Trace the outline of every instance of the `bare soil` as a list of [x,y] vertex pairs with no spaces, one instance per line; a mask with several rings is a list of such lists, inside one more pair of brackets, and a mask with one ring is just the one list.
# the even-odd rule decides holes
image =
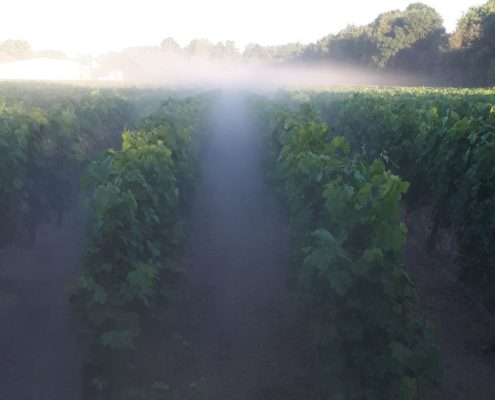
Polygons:
[[0,400],[80,400],[82,388],[81,367],[81,354],[76,340],[77,330],[69,301],[68,286],[74,282],[79,263],[84,234],[85,213],[82,206],[76,206],[67,216],[62,226],[58,227],[45,225],[40,228],[35,245],[30,249],[21,246],[5,248],[0,253]]
[[437,330],[439,334],[438,342],[442,352],[444,371],[441,386],[425,397],[429,400],[462,400],[466,399],[487,400],[495,399],[495,353],[489,350],[493,345],[495,338],[495,319],[476,298],[476,293],[462,285],[458,280],[452,257],[449,253],[449,237],[444,231],[440,236],[437,249],[429,255],[424,248],[425,239],[429,231],[427,213],[419,212],[410,216],[407,222],[410,232],[405,252],[407,269],[418,288],[420,302],[426,316]]

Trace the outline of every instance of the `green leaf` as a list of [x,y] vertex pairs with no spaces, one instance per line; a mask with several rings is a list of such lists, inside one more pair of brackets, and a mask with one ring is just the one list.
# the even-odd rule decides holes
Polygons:
[[417,382],[416,378],[410,377],[403,377],[400,382],[399,389],[399,400],[418,400],[418,393]]
[[120,349],[132,349],[134,346],[133,342],[137,337],[140,331],[138,330],[113,330],[104,333],[99,336],[99,341],[103,346],[107,346],[115,350]]

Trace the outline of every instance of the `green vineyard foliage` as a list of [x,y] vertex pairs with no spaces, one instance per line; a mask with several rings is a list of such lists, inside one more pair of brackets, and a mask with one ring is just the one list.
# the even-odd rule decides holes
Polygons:
[[71,300],[82,321],[82,339],[87,345],[86,374],[92,387],[111,391],[96,390],[102,395],[127,396],[132,386],[118,384],[125,381],[125,370],[129,365],[131,350],[135,348],[159,298],[169,289],[168,284],[177,279],[177,254],[185,234],[185,225],[181,216],[185,210],[187,200],[193,190],[198,168],[197,159],[199,148],[196,134],[208,101],[208,96],[163,100],[171,95],[170,91],[159,89],[114,88],[37,84],[29,85],[2,83],[0,87],[0,246],[15,243],[33,243],[38,225],[50,222],[61,222],[64,212],[78,202],[82,176],[85,189],[91,190],[86,244],[79,281],[73,289]]
[[442,227],[454,233],[456,241],[455,254],[461,278],[481,295],[485,303],[492,309],[495,305],[495,252],[492,244],[495,238],[495,90],[419,89],[375,89],[367,90],[312,93],[291,95],[292,101],[309,100],[315,107],[322,118],[330,124],[332,134],[344,135],[354,149],[360,149],[368,160],[378,157],[382,158],[390,169],[412,183],[406,199],[409,211],[423,206],[431,210],[432,229],[426,244],[428,249],[435,249],[437,234]]
[[50,110],[37,108],[25,109],[19,106],[4,106],[0,113],[0,246],[16,241],[33,242],[39,224],[53,220],[60,222],[64,212],[72,202],[78,190],[82,170],[96,152],[102,150],[115,142],[115,136],[124,126],[134,124],[138,118],[137,108],[133,101],[117,97],[104,97],[95,95],[76,101],[69,101]]
[[87,234],[88,241],[79,283],[73,298],[78,312],[85,324],[96,382],[111,393],[120,393],[118,387],[124,378],[119,375],[128,365],[127,353],[137,348],[140,336],[147,321],[151,319],[157,301],[176,272],[175,259],[185,234],[184,222],[181,216],[185,201],[192,190],[197,168],[198,146],[195,134],[198,130],[207,102],[205,97],[198,97],[181,100],[170,100],[163,103],[159,109],[141,122],[135,131],[124,131],[122,147],[119,151],[109,150],[102,159],[91,164],[85,177],[85,185],[93,190]]
[[432,329],[419,312],[415,288],[404,268],[401,251],[406,239],[407,228],[400,221],[399,204],[409,185],[387,169],[381,160],[368,161],[360,154],[351,154],[351,147],[343,136],[335,136],[330,140],[328,125],[317,118],[315,110],[308,106],[289,107],[259,99],[255,105],[262,117],[262,129],[267,132],[273,161],[272,176],[287,204],[297,263],[296,275],[301,295],[304,300],[311,323],[314,341],[318,349],[328,383],[330,399],[418,399],[420,385],[433,383],[439,378],[439,351],[435,343]]

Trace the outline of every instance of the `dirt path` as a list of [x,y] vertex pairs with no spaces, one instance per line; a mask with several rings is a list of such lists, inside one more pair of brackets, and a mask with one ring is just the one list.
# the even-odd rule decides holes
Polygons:
[[259,136],[250,132],[243,110],[242,99],[225,96],[213,112],[213,134],[203,155],[201,182],[195,195],[190,216],[191,232],[186,251],[186,288],[179,289],[186,296],[173,298],[166,310],[162,329],[170,334],[169,344],[162,345],[160,353],[167,356],[171,367],[164,373],[175,399],[248,400],[303,400],[320,399],[314,357],[297,304],[286,288],[285,281],[288,258],[287,227],[272,191],[265,185],[261,165],[262,150]]
[[441,386],[428,396],[426,400],[462,400],[466,399],[491,400],[495,398],[495,354],[492,350],[487,353],[486,348],[492,344],[495,331],[495,318],[487,313],[482,307],[477,307],[474,301],[476,294],[463,287],[458,281],[448,253],[448,238],[442,237],[436,251],[431,254],[426,253],[424,249],[424,240],[429,231],[422,220],[423,215],[419,213],[407,221],[410,232],[405,254],[407,268],[418,288],[420,302],[425,314],[439,333],[438,343],[442,351],[443,371]]
[[40,229],[36,244],[33,249],[17,248],[6,248],[0,252],[0,399],[11,400],[80,400],[82,385],[81,372],[81,357],[76,341],[77,334],[66,288],[73,280],[78,267],[84,229],[84,215],[80,208],[68,214],[65,222],[62,227],[45,226]]

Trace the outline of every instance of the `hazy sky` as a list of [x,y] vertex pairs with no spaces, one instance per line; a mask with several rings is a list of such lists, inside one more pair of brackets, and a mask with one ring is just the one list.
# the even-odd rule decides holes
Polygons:
[[[337,32],[349,24],[365,24],[374,19],[379,13],[393,9],[403,9],[415,0],[271,0],[138,0],[4,0],[0,17],[0,40],[11,39],[23,39],[29,41],[36,50],[50,48],[64,51],[72,56],[84,53],[96,54],[137,45],[159,45],[164,37],[172,36],[183,46],[194,38],[207,38],[214,42],[232,39],[241,48],[252,41],[267,45],[299,41],[303,43],[313,42],[329,33]],[[457,20],[469,7],[482,4],[484,0],[424,0],[423,2],[435,8],[443,16],[448,32],[453,29]]]

